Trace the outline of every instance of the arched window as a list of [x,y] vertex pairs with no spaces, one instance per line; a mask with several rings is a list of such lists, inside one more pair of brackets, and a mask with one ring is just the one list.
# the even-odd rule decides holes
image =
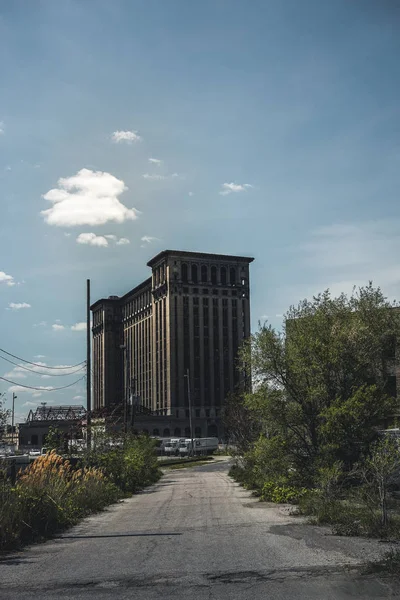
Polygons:
[[157,428],[153,429],[153,436],[159,436],[159,430],[160,429]]
[[178,427],[174,429],[174,436],[179,437],[181,436],[181,429]]
[[201,438],[201,427],[195,427],[195,437],[197,438]]
[[222,285],[226,285],[227,281],[227,272],[225,267],[221,267],[220,273],[221,279],[221,283]]
[[236,283],[236,269],[233,267],[231,267],[230,270],[230,283],[231,285],[235,285]]
[[191,278],[193,283],[198,283],[198,269],[196,264],[193,264],[191,268]]
[[206,265],[202,265],[201,268],[201,279],[202,283],[207,283],[208,281],[208,269]]
[[188,280],[188,268],[187,264],[183,263],[181,267],[181,269],[182,281],[186,283]]
[[217,268],[214,266],[212,266],[211,269],[211,283],[215,285],[216,283],[217,285]]
[[169,428],[165,428],[163,432],[163,437],[170,437],[170,430]]
[[185,437],[188,438],[190,437],[190,427],[186,427],[185,430]]

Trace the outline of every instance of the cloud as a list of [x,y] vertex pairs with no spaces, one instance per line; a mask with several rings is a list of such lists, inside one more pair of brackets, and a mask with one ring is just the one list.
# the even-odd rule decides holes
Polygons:
[[0,284],[3,283],[4,283],[8,286],[14,286],[16,283],[13,276],[7,274],[3,271],[0,271]]
[[145,235],[141,239],[142,242],[144,242],[148,244],[152,243],[154,241],[159,241],[159,238]]
[[218,193],[221,195],[229,195],[227,194],[242,192],[253,187],[251,184],[236,184],[232,182],[233,183],[226,183],[222,184],[222,190]]
[[117,245],[123,245],[130,244],[129,239],[125,238],[119,238],[113,234],[106,234],[102,236],[99,236],[92,232],[90,233],[83,233],[79,235],[76,239],[77,243],[95,246],[102,247],[109,247],[109,241],[113,242]]
[[13,310],[17,310],[31,308],[31,305],[25,302],[21,303],[15,303],[11,302],[13,303],[9,303],[9,308]]
[[26,375],[22,371],[20,372],[16,370],[13,369],[13,370],[3,375],[4,379],[5,378],[11,379],[9,378],[16,379],[26,379]]
[[86,322],[79,322],[71,326],[71,330],[74,331],[86,331],[87,327],[87,326]]
[[116,131],[112,134],[111,138],[113,142],[118,143],[124,142],[128,143],[137,142],[142,140],[142,137],[135,132],[133,131]]
[[[47,326],[47,322],[45,321],[41,321],[41,322],[33,324],[33,327],[43,327]],[[41,355],[37,355],[37,358],[43,358],[45,357]]]
[[[26,407],[35,407],[37,406],[37,402],[27,401],[21,406]],[[37,397],[43,395],[40,393],[36,394],[32,394],[33,397]]]
[[195,194],[191,191],[190,190],[188,194],[189,196],[190,197],[191,197]]
[[56,323],[52,325],[52,329],[56,331],[60,331],[65,329],[64,325],[61,325]]
[[76,175],[58,180],[58,187],[48,191],[43,198],[53,204],[51,208],[41,211],[45,221],[48,225],[67,227],[85,225],[100,226],[112,221],[119,223],[137,218],[137,211],[133,208],[128,208],[119,201],[118,197],[128,189],[123,182],[109,173],[100,171],[94,171],[83,168]]
[[164,175],[156,173],[146,173],[142,175],[142,177],[148,180],[162,180],[179,178],[180,177],[178,173],[173,173],[169,175]]
[[0,121],[0,135],[4,134],[4,122],[2,121]]
[[43,396],[42,395],[42,393],[40,392],[34,392],[32,395],[32,397],[36,397],[35,398]]
[[[28,388],[23,387],[18,385],[13,385],[8,388],[8,392],[13,393],[11,392],[18,393],[28,393],[32,391]],[[34,386],[37,387],[41,390],[48,391],[55,389],[51,386]]]
[[78,396],[75,396],[71,399],[79,401],[84,400],[84,397],[80,395],[76,395]]
[[45,358],[45,355],[37,354],[39,355],[35,355],[34,358],[41,359],[41,358]]
[[66,237],[70,237],[71,235],[71,233],[65,232],[64,233],[65,238]]
[[98,236],[94,233],[80,233],[76,239],[77,243],[82,244],[95,246],[102,247],[108,247],[108,241],[105,236]]
[[149,158],[148,160],[149,162],[158,166],[160,166],[161,165],[163,161],[159,159],[153,158]]

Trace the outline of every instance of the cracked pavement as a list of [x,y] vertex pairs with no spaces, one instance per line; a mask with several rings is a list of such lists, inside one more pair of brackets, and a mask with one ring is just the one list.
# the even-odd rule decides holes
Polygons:
[[328,529],[309,525],[300,517],[290,517],[274,504],[260,503],[227,476],[228,464],[227,460],[219,460],[212,464],[169,472],[155,485],[139,494],[86,519],[77,526],[57,538],[0,559],[0,600],[30,600],[35,597],[41,600],[97,599],[101,600],[137,598],[141,600],[169,599],[180,600],[189,596],[195,600],[211,599],[326,600],[400,598],[400,586],[393,579],[362,575],[360,567],[364,562],[378,557],[389,547],[377,541],[331,536]]

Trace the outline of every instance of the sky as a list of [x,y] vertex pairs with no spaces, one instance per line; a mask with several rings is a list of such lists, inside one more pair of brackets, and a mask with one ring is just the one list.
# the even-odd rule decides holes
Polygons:
[[[86,278],[91,278],[92,299],[124,293],[149,276],[148,260],[164,248],[251,256],[251,306],[253,331],[261,319],[278,328],[288,307],[329,287],[334,296],[372,280],[390,298],[400,297],[400,103],[400,5],[393,0],[337,0],[333,2],[286,0],[74,0],[0,0],[0,55],[1,77],[0,112],[0,346],[13,355],[44,366],[29,372],[21,368],[21,361],[5,355],[17,365],[0,360],[0,375],[16,383],[41,388],[64,387],[83,376],[77,365],[86,358],[85,309]],[[41,401],[51,404],[85,403],[85,380],[63,390],[28,390],[0,380],[0,392],[6,392],[8,408],[13,390],[17,393],[16,414],[20,420]]]

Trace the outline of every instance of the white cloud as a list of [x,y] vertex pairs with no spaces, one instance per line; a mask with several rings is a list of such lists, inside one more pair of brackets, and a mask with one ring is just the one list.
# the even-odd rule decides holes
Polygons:
[[26,379],[26,375],[21,371],[22,372],[13,369],[13,370],[3,375],[4,378],[8,378],[8,379],[12,378],[13,379]]
[[108,241],[105,236],[98,236],[92,232],[90,233],[80,233],[76,239],[77,243],[82,244],[95,246],[102,247],[108,247]]
[[61,325],[56,323],[52,325],[52,329],[56,331],[60,331],[65,329],[64,325]]
[[80,395],[76,395],[78,396],[75,396],[71,399],[79,401],[84,400],[84,397]]
[[164,180],[166,177],[164,175],[158,174],[152,174],[146,173],[142,175],[143,178],[151,180]]
[[[8,388],[8,392],[13,393],[11,392],[18,393],[27,393],[31,392],[31,389],[27,388],[17,385],[13,385]],[[48,391],[55,389],[51,386],[34,386],[37,387],[41,390]]]
[[149,162],[158,166],[160,166],[161,165],[163,161],[159,159],[153,158],[149,158],[148,160]]
[[61,320],[59,319],[55,319],[56,324],[57,323],[61,323]]
[[13,276],[7,274],[3,271],[0,271],[0,284],[3,283],[4,283],[8,286],[13,286],[15,285],[15,281]]
[[111,139],[116,143],[125,142],[129,143],[141,141],[142,140],[141,136],[136,133],[138,132],[130,131],[116,131],[112,133]]
[[[37,402],[27,401],[21,406],[26,407],[35,407],[37,406]],[[37,397],[43,395],[40,393],[36,394],[32,394],[33,397]]]
[[230,183],[226,183],[222,184],[222,189],[219,193],[222,195],[229,195],[227,194],[242,192],[253,187],[251,184],[236,184],[232,182]]
[[51,375],[43,374],[45,375],[41,375],[42,380],[43,379],[47,379],[51,378]]
[[58,187],[48,191],[43,197],[53,204],[51,208],[41,211],[46,223],[50,225],[68,227],[83,225],[99,226],[111,221],[121,223],[127,220],[133,220],[137,218],[137,211],[133,208],[128,208],[117,199],[127,188],[123,181],[106,172],[81,169],[76,175],[58,180]]
[[32,395],[32,397],[36,397],[35,398],[43,396],[42,395],[42,393],[40,392],[34,392]]
[[70,237],[71,235],[71,233],[65,232],[64,233],[65,238],[66,237]]
[[191,197],[195,194],[191,191],[190,190],[188,194],[189,196],[190,197]]
[[250,184],[236,184],[232,182],[230,183],[226,183],[222,184],[222,190],[218,193],[221,195],[227,195],[232,193],[236,193],[245,191],[248,189],[254,187]]
[[77,243],[95,246],[102,247],[109,247],[109,241],[113,242],[117,245],[125,245],[130,243],[129,239],[125,238],[119,238],[113,234],[106,234],[102,236],[99,236],[92,232],[90,233],[83,233],[79,235],[76,239]]
[[86,331],[87,327],[87,326],[86,322],[79,322],[71,326],[71,330],[74,331]]
[[130,240],[126,238],[120,238],[116,243],[116,245],[125,245],[130,244]]
[[149,236],[146,235],[141,238],[141,241],[146,243],[149,244],[153,242],[154,241],[158,241],[159,239],[157,237]]
[[0,135],[3,134],[4,134],[4,122],[2,121],[0,121]]
[[44,355],[38,354],[40,355],[35,355],[34,358],[41,359],[41,358],[45,358],[45,355]]
[[5,171],[6,171],[10,172],[12,169],[10,165],[8,165],[5,167]]
[[[33,327],[44,327],[48,324],[47,323],[46,321],[41,321],[41,322],[33,324]],[[45,357],[41,355],[37,355],[37,358],[43,358]]]
[[11,302],[13,303],[9,303],[9,308],[13,310],[17,310],[31,308],[31,305],[25,302],[21,303],[15,303]]

